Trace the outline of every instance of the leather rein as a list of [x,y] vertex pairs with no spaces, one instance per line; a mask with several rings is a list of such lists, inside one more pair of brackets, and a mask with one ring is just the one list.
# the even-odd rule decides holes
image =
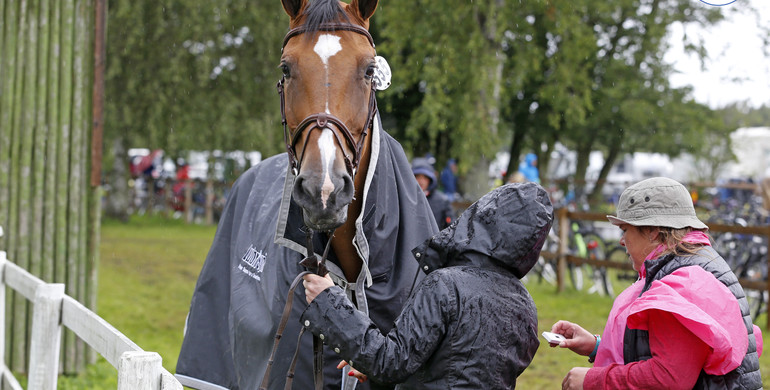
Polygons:
[[[293,134],[289,132],[285,113],[284,76],[277,84],[280,102],[284,138],[293,175],[298,176],[302,161],[298,160],[295,147],[303,132],[307,131],[302,153],[303,157],[310,133],[316,129],[324,130],[331,124],[339,130],[353,153],[353,160],[345,153],[345,165],[349,174],[354,177],[360,161],[365,138],[368,132],[372,130],[374,118],[378,110],[375,97],[376,83],[373,79],[368,106],[368,116],[360,138],[357,142],[345,124],[333,114],[319,113],[309,115],[298,125]],[[325,264],[332,240],[330,236],[320,260],[315,255],[312,242],[313,231],[306,228],[306,257],[299,263],[307,269],[300,273],[291,283],[281,319],[275,335],[272,351],[259,390],[267,390],[271,371],[277,349],[290,316],[295,290],[305,275],[313,273],[324,276],[329,272]],[[323,358],[322,341],[314,336],[313,341],[314,357],[313,366],[315,390],[323,390]],[[370,33],[363,27],[347,23],[323,23],[318,27],[318,31],[351,31],[364,35],[374,48],[374,43]],[[300,340],[306,329],[304,325],[300,330],[295,351],[287,374],[284,390],[292,389],[293,380],[300,347]],[[284,48],[291,38],[309,31],[304,25],[290,30],[286,35],[283,42]],[[332,131],[338,145],[345,150],[337,131]]]
[[[337,143],[343,150],[346,168],[351,177],[355,177],[355,172],[360,162],[365,138],[367,134],[373,127],[373,121],[377,111],[377,105],[375,96],[376,82],[372,81],[368,107],[368,116],[361,135],[357,143],[347,126],[337,117],[329,113],[321,112],[307,116],[297,127],[292,135],[288,128],[286,116],[284,91],[285,75],[277,84],[277,88],[280,99],[281,118],[284,134],[284,140],[287,150],[292,171],[295,176],[299,174],[307,142],[311,132],[316,129],[322,130],[331,124],[339,130],[353,154],[352,160],[344,151],[344,146],[337,131],[333,131],[334,137]],[[369,31],[360,26],[348,23],[323,23],[318,26],[318,31],[349,31],[358,33],[365,36],[373,48],[375,45]],[[283,41],[283,49],[291,38],[309,31],[304,25],[292,29],[287,33]],[[305,141],[302,152],[302,157],[298,160],[295,146],[306,129],[310,129],[305,136]]]

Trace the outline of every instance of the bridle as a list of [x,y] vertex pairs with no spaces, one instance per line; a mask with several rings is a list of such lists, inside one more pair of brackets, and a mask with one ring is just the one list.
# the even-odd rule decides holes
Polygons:
[[[289,131],[286,118],[284,89],[285,75],[277,84],[277,88],[280,99],[281,116],[284,133],[284,139],[293,173],[296,177],[299,173],[310,133],[316,129],[324,130],[330,124],[334,125],[344,137],[345,141],[353,154],[352,161],[349,155],[344,154],[345,165],[348,173],[353,177],[361,159],[365,137],[372,128],[374,118],[377,112],[377,105],[375,96],[376,82],[372,79],[368,108],[368,115],[361,136],[357,143],[353,135],[344,123],[334,115],[322,112],[309,115],[298,125],[293,134]],[[318,26],[318,31],[349,31],[359,33],[367,38],[372,47],[375,46],[370,33],[363,27],[348,23],[336,23],[323,23]],[[309,31],[307,26],[303,25],[292,29],[287,33],[283,41],[283,49],[291,38]],[[295,146],[306,129],[308,128],[302,152],[302,157],[298,160]],[[344,145],[338,133],[333,131],[335,140],[344,152]]]
[[[310,133],[316,129],[324,130],[330,123],[340,131],[353,153],[352,160],[346,153],[344,157],[347,171],[353,179],[360,162],[365,138],[368,132],[372,130],[374,118],[377,112],[375,93],[377,82],[373,78],[368,107],[368,116],[361,135],[357,143],[345,124],[334,115],[323,112],[309,115],[298,125],[293,134],[289,133],[285,112],[284,77],[276,84],[279,95],[284,138],[293,175],[297,176],[301,167],[302,159],[298,160],[295,147],[303,132],[307,129],[302,154],[303,158]],[[315,255],[312,242],[313,231],[306,228],[306,257],[299,263],[307,269],[300,273],[291,283],[281,319],[275,335],[273,348],[259,390],[267,390],[271,370],[279,343],[291,313],[295,290],[305,275],[312,273],[323,276],[329,272],[325,264],[332,240],[330,235],[320,261]],[[314,381],[316,390],[323,390],[323,353],[321,340],[314,336],[313,340],[314,358]],[[363,27],[347,23],[323,23],[318,27],[318,31],[351,31],[364,35],[374,48],[374,43],[370,33]],[[305,331],[303,326],[299,332],[297,344],[287,375],[284,390],[292,389],[294,374],[300,347],[300,340]],[[282,41],[284,48],[291,38],[309,31],[305,25],[291,29]],[[338,145],[345,151],[342,141],[337,133],[332,131]]]

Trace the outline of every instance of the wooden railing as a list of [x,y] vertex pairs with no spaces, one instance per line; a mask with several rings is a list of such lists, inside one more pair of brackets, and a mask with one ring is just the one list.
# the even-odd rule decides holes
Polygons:
[[[5,297],[6,287],[11,288],[33,303],[30,348],[30,359],[27,390],[56,390],[57,384],[62,326],[68,328],[100,354],[118,370],[118,390],[182,390],[182,385],[166,370],[162,367],[162,360],[159,354],[145,351],[100,317],[73,298],[65,294],[64,284],[46,283],[15,264],[7,260],[5,251],[0,251],[0,325],[5,324]],[[14,390],[22,390],[21,386],[5,362],[5,327],[0,326],[0,387],[4,389],[9,387]]]
[[[564,278],[567,273],[567,264],[571,263],[576,265],[589,264],[593,266],[626,270],[632,270],[631,262],[621,263],[604,259],[588,259],[570,254],[568,249],[570,224],[572,220],[599,222],[607,222],[606,214],[598,213],[568,211],[565,207],[556,211],[560,243],[557,253],[542,252],[545,258],[557,258],[557,288],[559,292],[564,291]],[[749,234],[765,236],[770,243],[770,226],[745,226],[708,223],[709,233],[721,233],[730,232],[740,234]],[[763,291],[770,291],[770,278],[763,280],[753,280],[742,278],[738,280],[744,288]],[[770,315],[768,315],[766,329],[770,329]],[[770,267],[770,251],[768,251],[767,263]]]

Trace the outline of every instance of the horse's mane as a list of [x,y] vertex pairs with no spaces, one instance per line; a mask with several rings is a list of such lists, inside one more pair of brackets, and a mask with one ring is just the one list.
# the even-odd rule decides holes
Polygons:
[[325,23],[341,21],[344,22],[350,22],[349,18],[337,0],[316,0],[310,2],[307,6],[304,13],[305,17],[306,17],[305,24],[306,31],[312,34],[318,31],[321,24]]

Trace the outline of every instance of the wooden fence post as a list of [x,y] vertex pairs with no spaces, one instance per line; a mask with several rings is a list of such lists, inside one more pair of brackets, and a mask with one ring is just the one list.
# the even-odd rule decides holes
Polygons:
[[126,351],[121,356],[118,368],[118,390],[160,390],[162,366],[162,359],[159,354],[155,352],[135,351]]
[[[770,302],[765,301],[766,314],[767,320],[765,329],[770,329],[770,311],[768,309]],[[770,294],[770,275],[768,275],[766,281],[765,291],[762,292],[763,296],[766,293]],[[765,226],[765,235],[768,240],[767,243],[770,243],[770,226]],[[767,264],[770,268],[770,251],[768,251],[767,255]]]
[[561,293],[564,289],[564,278],[566,274],[567,263],[566,258],[568,249],[569,231],[568,233],[569,226],[568,211],[565,207],[558,209],[557,214],[559,226],[559,243],[557,255],[557,291]]
[[57,385],[61,336],[61,311],[65,288],[64,284],[41,284],[36,290],[34,299],[30,348],[30,366],[28,378],[28,390],[55,390]]
[[[7,262],[6,251],[0,251],[0,369],[7,367],[6,352],[6,340],[5,336],[6,330],[6,323],[5,319],[6,313],[6,295],[5,266]],[[0,389],[3,385],[2,377],[0,377]],[[2,236],[2,229],[0,226],[0,236]],[[0,372],[0,376],[5,373]]]

